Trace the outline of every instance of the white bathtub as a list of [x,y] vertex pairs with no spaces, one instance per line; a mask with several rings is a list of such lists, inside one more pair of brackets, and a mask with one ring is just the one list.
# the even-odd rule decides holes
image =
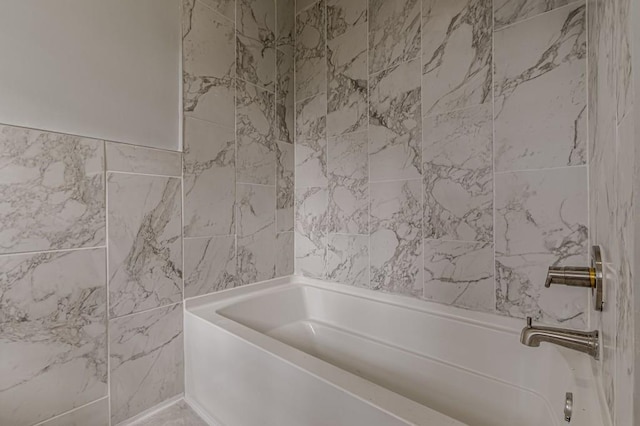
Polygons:
[[297,277],[291,277],[256,284],[186,301],[185,328],[186,400],[213,424],[232,426],[376,425],[485,426],[564,426],[563,412],[565,392],[574,392],[573,426],[603,426],[605,422],[588,356],[546,344],[530,349],[518,343],[523,321],[456,309],[436,304]]

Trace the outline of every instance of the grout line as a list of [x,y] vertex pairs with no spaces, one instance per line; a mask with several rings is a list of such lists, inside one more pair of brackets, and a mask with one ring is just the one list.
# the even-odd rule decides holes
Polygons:
[[297,8],[297,4],[299,0],[297,0],[295,1],[294,12],[294,17],[297,17],[299,14],[308,10],[315,6],[320,0],[315,0],[310,4],[299,10]]
[[229,234],[225,235],[215,235],[207,236],[187,237],[183,237],[183,240],[202,240],[207,239],[222,238],[226,238],[234,236],[236,234]]
[[134,312],[119,316],[114,317],[107,319],[110,321],[116,321],[122,319],[132,317],[141,314],[149,313],[150,312],[161,309],[165,309],[175,307],[176,305],[183,304],[183,300],[174,302],[164,305],[150,308],[139,311]]
[[534,169],[523,169],[503,171],[498,171],[497,173],[494,169],[494,175],[504,175],[512,173],[528,173],[532,172],[551,171],[567,169],[571,169],[586,168],[588,164],[581,164],[583,165],[563,166],[553,167]]
[[515,21],[509,24],[496,28],[495,25],[495,20],[492,20],[492,24],[494,28],[493,31],[497,32],[501,31],[505,29],[511,28],[519,24],[527,22],[542,16],[550,14],[558,10],[565,8],[569,8],[576,5],[579,3],[587,4],[586,0],[577,0],[562,6],[551,9],[523,19],[518,21]]
[[370,58],[370,23],[371,19],[370,12],[370,5],[368,0],[365,7],[366,21],[366,63],[367,89],[366,129],[367,135],[367,221],[367,230],[368,234],[367,245],[368,249],[367,270],[366,274],[367,278],[366,286],[371,287],[372,277],[371,252],[372,229],[371,222],[371,183],[370,179],[371,175],[370,146],[370,117],[371,95],[371,88],[369,72],[371,59]]
[[43,426],[47,423],[54,420],[61,418],[76,411],[78,411],[84,408],[101,401],[105,399],[109,399],[109,395],[106,395],[101,397],[79,406],[73,408],[69,410],[46,419],[33,425],[34,426]]
[[147,173],[132,172],[122,171],[113,171],[107,170],[106,173],[107,175],[111,174],[122,175],[141,176],[152,177],[167,178],[182,179],[182,173],[179,175],[167,175]]
[[491,242],[493,246],[492,251],[493,256],[492,261],[493,288],[492,297],[492,312],[498,315],[498,300],[497,296],[498,286],[497,278],[496,245],[496,189],[495,148],[495,83],[494,79],[495,75],[495,13],[492,6],[491,17],[491,62],[490,66],[491,80],[491,122],[492,126],[491,141],[492,178],[492,235]]
[[[203,122],[208,124],[211,125],[229,130],[235,130],[235,123],[233,126],[231,125],[222,124],[217,122],[212,121],[197,117],[188,115],[189,114],[184,114],[183,118],[185,122],[188,121],[193,120]],[[236,78],[234,77],[229,77],[233,80]],[[236,86],[235,82],[234,82],[234,86]],[[235,108],[235,103],[234,105],[234,110]],[[175,151],[171,151],[169,152],[173,152]]]
[[[196,0],[194,1],[207,9],[230,23],[235,24],[234,19],[229,18],[213,8],[213,7],[205,2],[200,0]],[[235,5],[234,7],[234,15],[235,13]]]
[[421,269],[422,281],[419,286],[422,288],[421,297],[426,299],[426,291],[425,272],[426,266],[425,257],[426,253],[425,248],[425,213],[426,209],[425,196],[425,186],[424,179],[425,175],[424,142],[425,135],[424,128],[424,121],[422,114],[424,92],[423,77],[424,64],[423,43],[424,38],[422,33],[424,24],[423,19],[423,0],[420,3],[420,18],[419,22],[420,44],[419,48],[420,64],[419,78],[420,82],[420,122],[416,124],[420,126],[420,172],[421,176],[420,183],[421,205],[420,214],[420,222],[421,230],[420,234],[421,254]]
[[109,185],[107,177],[106,164],[106,142],[104,147],[105,151],[104,162],[105,162],[104,181],[105,223],[105,287],[106,293],[105,302],[106,306],[105,315],[106,352],[107,374],[108,417],[108,425],[111,425],[112,412],[111,385],[111,364],[110,360],[111,356],[110,340],[111,334],[109,318],[110,316],[110,289],[109,250],[109,202],[108,189]]
[[59,253],[64,253],[69,252],[89,250],[102,249],[106,249],[107,245],[106,244],[106,237],[105,239],[105,244],[100,246],[84,247],[77,248],[59,249],[44,250],[32,251],[27,251],[6,253],[0,254],[0,258],[11,256],[36,255],[38,254]]
[[235,76],[235,79],[243,82],[244,83],[254,87],[260,90],[265,91],[269,93],[274,95],[274,101],[275,99],[275,75],[274,78],[274,89],[272,90],[256,84],[240,77]]

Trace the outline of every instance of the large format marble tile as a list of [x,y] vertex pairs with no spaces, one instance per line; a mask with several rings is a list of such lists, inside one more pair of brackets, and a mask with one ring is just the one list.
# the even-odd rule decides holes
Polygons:
[[420,0],[369,0],[369,72],[374,73],[384,70],[403,62],[419,57],[420,53],[421,23],[421,18],[420,14],[421,6]]
[[346,33],[328,41],[327,46],[328,85],[327,130],[329,135],[334,135],[359,131],[367,128],[368,89],[367,56],[367,27],[366,21],[355,27],[349,28]]
[[109,291],[109,311],[111,317],[121,316],[177,302],[182,299],[181,183],[180,179],[163,177],[119,174],[109,174],[107,184],[108,203]]
[[348,32],[354,28],[367,23],[367,0],[327,0],[327,39],[332,40]]
[[303,11],[296,16],[296,44],[295,55],[296,85],[296,99],[302,100],[326,91],[326,31],[325,0],[320,0],[312,7]]
[[77,409],[39,424],[36,426],[109,426],[109,400],[107,396],[101,399]]
[[295,0],[276,0],[277,27],[276,40],[276,46],[278,49],[289,50],[293,50],[294,46],[295,16]]
[[138,414],[184,391],[183,340],[183,314],[182,303],[172,305],[115,319],[109,320],[111,411],[111,423],[115,424]]
[[616,81],[617,117],[619,125],[633,107],[634,103],[634,94],[632,69],[631,42],[632,37],[631,20],[631,0],[615,0],[615,6],[614,55],[617,72]]
[[570,327],[583,328],[586,324],[587,295],[572,288],[560,286],[544,288],[547,267],[557,265],[585,265],[588,259],[587,202],[587,176],[585,166],[560,169],[497,174],[495,178],[495,227],[497,309],[499,313],[520,318],[531,316],[536,321],[559,324]]
[[491,101],[492,77],[492,13],[491,0],[422,0],[422,48],[423,66],[422,70],[423,104],[423,112],[425,116],[454,110],[480,104]]
[[272,91],[274,90],[275,67],[275,42],[276,19],[275,0],[236,0],[236,47],[237,77]]
[[186,118],[185,122],[184,139],[185,150],[184,159],[184,237],[198,237],[235,234],[235,181],[236,177],[235,162],[236,151],[234,130],[218,126],[199,120]]
[[493,245],[488,242],[472,242],[431,240],[425,239],[424,244],[424,297],[437,302],[478,311],[494,312],[495,308],[494,261]]
[[370,260],[371,288],[389,292],[422,297],[423,277],[422,222],[422,187],[420,179],[377,183],[370,184],[371,202],[371,217]]
[[105,272],[106,254],[104,248],[19,255],[0,256],[0,398],[0,424],[16,426],[35,424],[107,395],[106,324],[106,281]]
[[362,132],[329,138],[329,187],[328,228],[329,232],[353,234],[369,234],[369,197],[368,178],[369,174],[368,151],[368,141],[366,132]]
[[286,232],[293,231],[294,227],[294,170],[295,166],[294,147],[292,144],[277,142],[277,166],[276,189],[277,193],[276,208],[277,210],[276,214],[277,232]]
[[235,287],[237,282],[236,271],[236,254],[235,235],[206,238],[198,238],[194,239],[188,238],[184,240],[184,260],[185,264],[184,297],[193,297]]
[[499,31],[494,34],[495,74],[494,85],[495,107],[495,159],[496,171],[532,169],[586,164],[586,113],[585,82],[586,64],[585,5],[575,4],[561,8]]
[[320,95],[300,101],[296,106],[296,138],[295,161],[295,178],[297,187],[327,186],[327,151],[326,128],[326,96]]
[[106,142],[106,171],[125,172],[182,177],[182,154],[179,152],[175,152],[119,143],[110,142]]
[[242,81],[238,80],[237,89],[236,129],[237,147],[237,170],[236,177],[238,183],[249,183],[275,185],[276,161],[275,138],[275,106],[273,93]]
[[330,234],[328,238],[327,251],[327,280],[344,284],[368,288],[370,283],[369,276],[369,235],[352,235]]
[[[235,0],[198,0],[212,9],[217,12],[224,16],[233,21],[235,18]],[[187,3],[190,3],[195,0],[183,0]]]
[[207,423],[198,416],[184,400],[181,400],[176,403],[145,419],[137,423],[136,426],[207,426]]
[[276,277],[294,274],[294,261],[295,257],[294,246],[294,232],[285,232],[276,234],[276,263],[275,267],[276,271]]
[[326,274],[325,266],[327,238],[327,219],[328,193],[327,188],[312,187],[310,188],[295,188],[296,197],[295,202],[296,208],[295,237],[296,273],[315,278],[324,278]]
[[293,124],[294,120],[294,83],[293,56],[278,50],[277,55],[276,82],[276,130],[276,140],[293,144],[294,132]]
[[573,0],[493,0],[493,8],[495,27],[497,29],[507,25],[513,24],[520,21],[557,8],[569,4]]
[[235,95],[234,80],[236,68],[234,23],[219,15],[199,1],[185,0],[183,4],[183,87],[184,111],[186,116],[194,117],[228,126],[234,126]]
[[237,242],[237,269],[239,284],[246,284],[273,278],[275,274],[275,254],[274,250],[276,234],[275,220],[276,208],[275,186],[237,184],[237,215],[238,219]]
[[370,147],[371,180],[383,180],[417,178],[421,176],[421,111],[420,60],[409,61],[370,77],[369,133]]
[[425,198],[424,203],[424,238],[474,241],[491,241],[493,226],[493,200],[492,145],[493,137],[492,106],[488,104],[426,118],[423,124],[424,139],[422,156],[423,160]]
[[104,142],[79,137],[0,125],[0,194],[1,198],[0,219],[0,253],[5,253],[98,246],[104,244],[105,236],[104,167]]

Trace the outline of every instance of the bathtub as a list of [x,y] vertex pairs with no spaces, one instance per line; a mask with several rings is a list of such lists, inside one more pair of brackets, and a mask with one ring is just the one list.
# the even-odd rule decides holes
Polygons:
[[520,345],[519,334],[525,321],[457,309],[427,302],[299,277],[287,277],[238,288],[185,301],[185,399],[212,425],[241,426],[364,425],[368,426],[417,425],[442,426],[565,426],[563,411],[566,392],[574,392],[573,426],[607,426],[589,356],[544,343],[538,349]]

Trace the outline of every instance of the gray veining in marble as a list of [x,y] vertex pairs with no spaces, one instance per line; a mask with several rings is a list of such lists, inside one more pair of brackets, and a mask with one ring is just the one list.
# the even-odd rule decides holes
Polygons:
[[236,177],[238,183],[249,183],[275,185],[276,161],[275,136],[275,111],[274,94],[268,91],[242,81],[238,79],[237,88],[236,131],[237,149],[237,168]]
[[199,237],[235,234],[235,181],[236,177],[235,162],[235,156],[236,152],[234,130],[222,127],[200,120],[186,118],[185,122],[184,139],[185,150],[184,157],[184,237]]
[[[231,20],[234,20],[235,16],[235,0],[196,0],[201,2],[217,12]],[[190,2],[194,0],[185,0],[183,1]]]
[[494,265],[493,254],[493,245],[488,242],[473,242],[433,240],[425,239],[424,244],[424,298],[437,302],[478,311],[494,312],[495,308]]
[[121,316],[177,302],[182,299],[182,252],[181,229],[181,182],[179,178],[118,174],[110,174],[107,181],[109,238],[108,242],[109,252],[108,272],[109,276],[109,312],[111,317]]
[[327,186],[327,151],[326,128],[326,96],[321,95],[298,102],[296,108],[296,128],[295,171],[296,187]]
[[276,47],[283,50],[293,50],[294,46],[295,16],[295,0],[277,0],[276,3],[277,22]]
[[273,91],[275,74],[275,47],[276,13],[274,0],[236,0],[236,23],[237,29],[236,33],[237,77],[266,89]]
[[147,418],[135,423],[135,426],[207,426],[207,423],[199,417],[196,413],[183,399],[174,404]]
[[493,0],[493,8],[495,27],[497,29],[526,19],[571,3],[572,0]]
[[426,118],[423,124],[424,139],[423,150],[424,189],[425,193],[424,208],[424,228],[425,238],[473,241],[492,241],[493,224],[492,121],[492,108],[490,104]]
[[170,398],[180,394],[184,391],[183,348],[183,312],[181,302],[173,305],[115,319],[109,320],[111,410],[111,423],[115,424],[138,414]]
[[585,6],[572,4],[496,32],[494,36],[495,72],[494,86],[495,94],[495,161],[496,171],[533,169],[586,164],[586,100],[585,87],[586,33]]
[[421,6],[420,0],[369,0],[369,73],[375,73],[420,56],[421,22],[421,16],[420,12]]
[[584,328],[586,323],[587,296],[568,287],[558,286],[546,289],[544,285],[547,267],[557,265],[586,265],[588,256],[587,207],[587,172],[584,166],[558,169],[496,174],[495,189],[496,198],[495,215],[495,233],[497,309],[500,313],[519,318],[530,316],[536,321],[559,324],[569,327]]
[[422,189],[421,180],[410,180],[374,183],[370,184],[371,202],[370,212],[371,218],[370,256],[371,284],[372,289],[418,297],[422,297],[423,275],[422,229]]
[[8,126],[0,126],[0,195],[2,200],[0,211],[0,253],[6,253],[99,246],[105,242],[104,159],[104,143],[97,140]]
[[491,0],[422,0],[422,59],[423,115],[445,112],[480,104],[491,101],[492,77],[492,11]]
[[237,282],[236,271],[236,246],[235,235],[206,238],[184,239],[184,259],[185,265],[184,294],[185,298],[198,296],[235,287]]
[[112,142],[106,142],[106,170],[109,171],[135,173],[182,177],[182,157],[181,153]]
[[294,232],[285,232],[276,234],[276,259],[275,261],[276,277],[294,274],[294,261],[295,257],[294,246],[294,240],[295,236]]
[[277,232],[286,232],[293,231],[294,225],[294,170],[295,166],[294,147],[292,144],[277,142],[277,170],[276,185],[277,195],[276,205],[277,213],[276,211]]
[[294,117],[294,82],[293,57],[279,50],[277,51],[276,96],[276,139],[282,142],[293,143],[294,133],[293,125]]
[[296,81],[296,99],[302,100],[322,92],[326,91],[326,33],[325,0],[320,0],[312,7],[303,11],[296,16],[296,40],[295,59]]
[[239,284],[246,284],[273,278],[275,274],[275,253],[273,249],[275,245],[276,231],[275,223],[276,203],[275,186],[237,184],[237,214],[238,218],[237,243],[237,269]]
[[0,256],[0,344],[2,355],[0,365],[0,423],[4,425],[32,425],[107,395],[106,279],[105,275],[106,251],[103,247],[94,249]]
[[334,137],[329,139],[329,185],[328,230],[333,233],[364,234],[369,234],[369,194],[368,179],[369,173],[367,132],[357,133]]
[[234,126],[234,118],[235,96],[234,79],[236,70],[234,23],[219,15],[199,1],[191,0],[185,0],[183,4],[183,86],[184,110],[185,116],[194,117],[228,126]]
[[370,283],[369,276],[369,235],[348,235],[332,234],[328,236],[327,253],[327,280],[339,283],[368,288]]
[[[352,29],[361,25],[367,23],[367,0],[327,0],[327,39],[331,40],[343,35]],[[369,47],[365,45],[365,50]]]
[[324,278],[326,273],[325,267],[327,238],[327,220],[328,192],[326,188],[312,187],[308,188],[295,188],[295,208],[296,206],[295,238],[296,272],[313,278]]
[[420,59],[409,61],[370,77],[369,132],[371,175],[370,180],[383,180],[416,178],[420,177],[422,168],[421,159],[421,106]]
[[39,424],[36,426],[109,426],[109,400],[107,396],[101,399],[79,408],[61,415]]

